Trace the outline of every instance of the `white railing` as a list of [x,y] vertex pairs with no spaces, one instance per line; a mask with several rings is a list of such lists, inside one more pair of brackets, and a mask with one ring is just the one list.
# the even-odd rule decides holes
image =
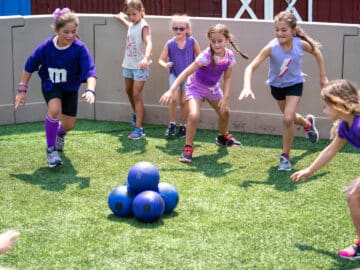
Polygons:
[[[257,20],[258,19],[256,15],[250,6],[252,0],[238,0],[242,3],[240,8],[234,17],[235,18],[239,19],[246,12],[247,12],[251,19]],[[272,20],[274,16],[274,0],[264,0],[264,18],[262,19],[268,20]],[[294,14],[298,21],[302,21],[302,19],[295,7],[297,0],[284,0],[288,6],[287,5],[286,11],[290,11]],[[311,22],[312,20],[313,6],[313,0],[308,0],[308,16],[307,21]],[[227,0],[222,0],[222,16],[223,18],[227,18]]]

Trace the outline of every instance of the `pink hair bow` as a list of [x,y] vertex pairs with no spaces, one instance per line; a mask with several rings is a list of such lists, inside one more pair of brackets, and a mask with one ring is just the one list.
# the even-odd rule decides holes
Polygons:
[[52,14],[55,20],[60,16],[66,13],[67,13],[71,12],[69,8],[64,8],[62,9],[58,8],[52,13],[54,14]]

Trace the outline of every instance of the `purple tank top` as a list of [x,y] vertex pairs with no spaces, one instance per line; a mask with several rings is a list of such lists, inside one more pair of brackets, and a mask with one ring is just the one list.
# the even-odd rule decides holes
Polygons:
[[182,49],[178,48],[178,47],[174,38],[168,41],[167,45],[169,61],[173,62],[173,66],[170,69],[170,73],[174,74],[176,77],[187,67],[195,60],[195,55],[194,48],[195,42],[194,38],[190,36],[186,36],[186,44],[184,48]]

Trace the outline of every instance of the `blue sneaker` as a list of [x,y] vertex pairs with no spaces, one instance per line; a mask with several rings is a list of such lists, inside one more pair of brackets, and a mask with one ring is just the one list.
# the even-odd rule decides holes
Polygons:
[[133,131],[129,134],[128,138],[135,140],[140,139],[143,137],[145,137],[145,134],[143,128],[141,128],[135,127]]
[[287,158],[282,154],[280,156],[280,160],[278,168],[279,171],[290,171],[292,169],[291,164],[289,159]]
[[58,165],[62,165],[63,163],[59,155],[57,150],[56,150],[54,146],[52,147],[47,148],[46,153],[46,159],[49,167],[52,168],[58,166]]
[[135,127],[136,123],[136,114],[134,113],[133,112],[132,117],[130,121],[130,124]]

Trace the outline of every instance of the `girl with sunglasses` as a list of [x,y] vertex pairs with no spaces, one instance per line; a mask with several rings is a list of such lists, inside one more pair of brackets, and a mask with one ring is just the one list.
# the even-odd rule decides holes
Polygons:
[[[158,63],[163,67],[169,70],[169,86],[171,86],[180,73],[195,60],[195,58],[200,52],[200,48],[198,42],[192,37],[191,24],[189,17],[185,15],[174,15],[171,20],[171,25],[174,36],[166,42],[161,53]],[[172,99],[169,105],[169,124],[166,130],[165,135],[169,137],[176,135],[177,137],[181,138],[186,136],[186,129],[187,109],[185,97],[185,81],[182,81],[177,90],[173,94]],[[176,113],[179,97],[180,95],[180,122],[178,131],[176,134]]]

